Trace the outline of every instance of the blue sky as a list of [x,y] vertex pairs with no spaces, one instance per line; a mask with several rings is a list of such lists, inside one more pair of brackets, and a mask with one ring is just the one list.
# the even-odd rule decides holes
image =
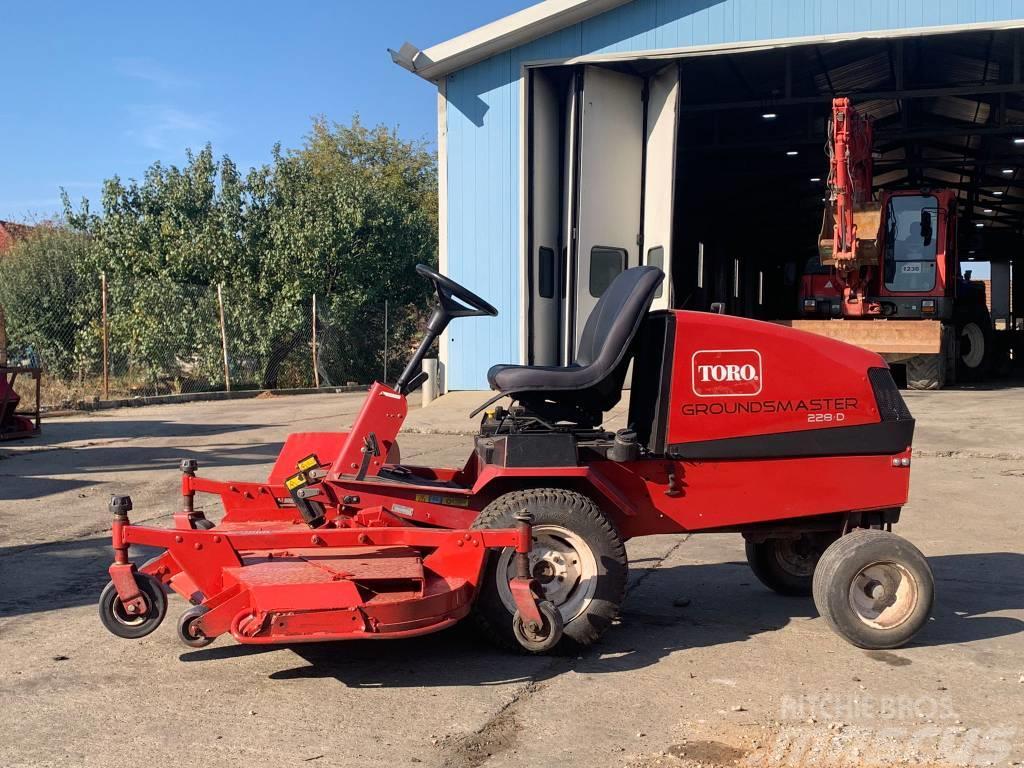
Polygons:
[[296,147],[317,113],[344,122],[358,111],[365,122],[395,124],[405,137],[436,139],[436,88],[393,64],[385,50],[409,41],[423,48],[530,5],[532,0],[380,0],[368,3],[351,0],[178,2],[171,3],[39,2],[5,3],[0,63],[4,85],[0,99],[0,219],[41,219],[59,210],[59,187],[64,186],[75,201],[84,195],[97,202],[101,181],[113,175],[138,178],[152,161],[182,163],[185,147],[200,148],[209,140],[218,155],[227,153],[243,168],[267,161],[274,142]]

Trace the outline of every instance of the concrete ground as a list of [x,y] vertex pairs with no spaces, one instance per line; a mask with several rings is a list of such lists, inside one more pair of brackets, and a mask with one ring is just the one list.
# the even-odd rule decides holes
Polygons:
[[[495,651],[466,627],[415,640],[247,649],[223,638],[204,650],[187,650],[175,637],[173,618],[186,606],[173,596],[168,621],[143,641],[120,641],[102,630],[94,608],[110,558],[106,501],[111,492],[131,493],[135,501],[133,520],[165,525],[176,505],[177,459],[193,456],[213,478],[263,479],[287,432],[348,426],[361,400],[357,394],[157,406],[50,420],[39,440],[0,445],[0,766],[369,766],[598,766],[1011,765],[1024,758],[1024,389],[959,390],[907,394],[919,425],[911,497],[898,530],[928,554],[938,583],[934,618],[911,646],[892,652],[864,653],[831,634],[809,600],[778,597],[761,586],[746,567],[740,536],[650,537],[628,543],[633,575],[621,620],[596,647],[579,657],[525,658]],[[467,439],[455,433],[473,426],[451,414],[483,398],[453,397],[412,414],[402,446],[405,461],[458,465],[467,453]]]

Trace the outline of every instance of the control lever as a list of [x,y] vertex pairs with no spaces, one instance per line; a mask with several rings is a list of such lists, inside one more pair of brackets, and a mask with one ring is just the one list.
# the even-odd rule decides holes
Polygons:
[[362,450],[363,455],[360,466],[356,475],[355,479],[359,481],[363,480],[368,472],[371,460],[375,457],[380,457],[380,448],[375,432],[370,432],[364,439],[364,444]]

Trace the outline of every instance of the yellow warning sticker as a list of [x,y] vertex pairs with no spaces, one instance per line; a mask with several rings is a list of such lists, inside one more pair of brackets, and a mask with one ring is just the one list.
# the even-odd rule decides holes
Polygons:
[[452,496],[444,496],[437,494],[417,494],[415,498],[417,502],[436,504],[461,507],[468,507],[469,503],[468,497]]
[[303,473],[299,473],[290,477],[285,480],[285,487],[290,491],[303,487],[306,483],[306,478]]
[[298,462],[297,468],[301,473],[319,467],[320,463],[318,459],[315,455],[311,455]]

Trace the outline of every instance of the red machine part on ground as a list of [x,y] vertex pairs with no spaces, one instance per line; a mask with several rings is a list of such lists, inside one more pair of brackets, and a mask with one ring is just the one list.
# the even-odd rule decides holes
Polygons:
[[[40,419],[39,406],[41,371],[37,368],[0,366],[0,440],[27,437],[40,433]],[[23,400],[15,389],[19,375],[34,381],[36,408],[30,412],[18,412]]]

